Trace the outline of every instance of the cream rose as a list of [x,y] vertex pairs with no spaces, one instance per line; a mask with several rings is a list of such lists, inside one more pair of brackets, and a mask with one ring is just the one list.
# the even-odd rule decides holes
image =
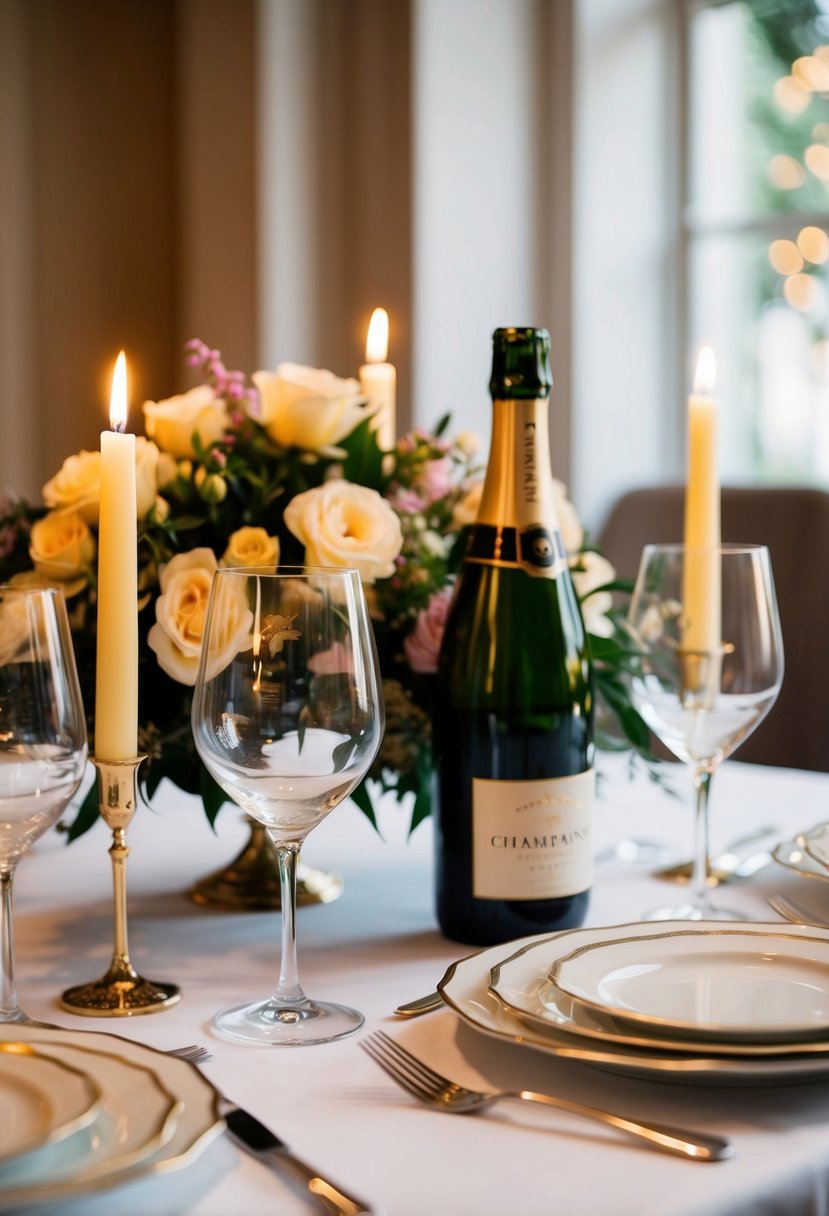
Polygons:
[[403,540],[399,519],[388,503],[377,491],[342,480],[332,480],[296,496],[285,509],[284,518],[287,527],[305,546],[306,564],[358,569],[363,581],[368,583],[392,575],[394,568],[394,560],[400,552]]
[[205,448],[222,437],[227,421],[225,401],[216,397],[210,385],[200,385],[183,394],[157,402],[145,401],[143,408],[147,436],[155,441],[160,449],[178,458],[192,458],[195,454],[192,440],[195,431]]
[[559,479],[553,479],[553,498],[558,522],[564,547],[568,555],[575,555],[580,550],[583,540],[584,534],[582,526],[575,508],[567,496],[567,488]]
[[70,582],[84,573],[94,559],[96,551],[95,540],[89,528],[78,512],[61,510],[51,512],[31,526],[29,553],[36,572],[45,579],[61,583]]
[[452,518],[453,526],[458,528],[475,523],[480,505],[484,482],[480,480],[473,483],[454,507]]
[[337,454],[336,445],[352,431],[366,415],[365,408],[360,405],[360,388],[357,380],[340,378],[329,371],[285,362],[278,366],[275,373],[259,371],[252,378],[260,394],[261,420],[271,438],[282,447],[296,447],[328,454]]
[[156,444],[142,436],[137,436],[136,441],[136,484],[137,518],[144,519],[155,504],[158,486],[157,473],[159,450]]
[[86,524],[97,525],[100,491],[100,452],[83,450],[77,454],[67,457],[61,468],[43,487],[42,494],[46,506],[55,509],[76,510]]
[[6,664],[16,660],[23,661],[29,657],[29,642],[30,636],[28,607],[25,596],[4,595],[0,599],[0,664]]
[[614,580],[616,573],[614,566],[603,556],[593,551],[586,551],[571,559],[571,571],[573,584],[580,600],[585,629],[596,636],[609,637],[613,632],[613,624],[607,615],[613,605],[612,592],[596,590]]
[[[174,556],[160,571],[160,593],[156,601],[156,622],[149,631],[148,642],[163,670],[180,683],[191,686],[195,684],[210,589],[217,564],[213,551],[205,547]],[[252,615],[242,594],[229,594],[220,606],[221,635],[214,659],[215,669],[220,670],[245,644],[249,638]],[[239,580],[239,593],[244,584]]]
[[279,559],[279,540],[269,535],[264,528],[247,526],[239,529],[231,535],[220,563],[223,567],[276,567]]

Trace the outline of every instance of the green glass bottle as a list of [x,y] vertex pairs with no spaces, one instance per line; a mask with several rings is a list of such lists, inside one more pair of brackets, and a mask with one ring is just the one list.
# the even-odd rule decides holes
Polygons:
[[443,933],[459,942],[486,945],[533,933],[579,926],[585,918],[592,876],[591,816],[594,785],[591,676],[584,629],[556,519],[548,435],[548,400],[552,384],[549,333],[541,328],[508,328],[495,330],[490,388],[494,404],[491,449],[481,503],[449,611],[439,662],[435,747],[437,777],[435,814],[437,916]]

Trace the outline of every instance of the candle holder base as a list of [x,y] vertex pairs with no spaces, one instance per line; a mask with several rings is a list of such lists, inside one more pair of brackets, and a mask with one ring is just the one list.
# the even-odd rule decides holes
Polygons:
[[[197,881],[189,891],[190,899],[200,906],[223,911],[263,911],[280,910],[281,906],[279,874],[275,851],[264,826],[248,816],[250,835],[241,852],[229,864]],[[300,864],[297,873],[297,904],[301,906],[333,902],[342,894],[343,880],[337,875]]]
[[147,980],[137,975],[132,978],[118,978],[110,972],[100,980],[73,986],[62,993],[59,1004],[62,1008],[73,1013],[86,1016],[132,1016],[156,1012],[169,1008],[180,1001],[181,995],[177,985]]
[[101,979],[73,986],[62,993],[59,1003],[63,1009],[83,1016],[132,1016],[160,1011],[171,1007],[181,999],[178,985],[146,980],[138,974],[130,962],[127,940],[126,863],[130,851],[126,841],[126,831],[137,806],[137,771],[145,756],[140,755],[131,759],[119,761],[93,760],[97,771],[100,814],[112,832],[113,840],[109,851],[112,864],[115,922],[114,927],[114,952],[109,970]]

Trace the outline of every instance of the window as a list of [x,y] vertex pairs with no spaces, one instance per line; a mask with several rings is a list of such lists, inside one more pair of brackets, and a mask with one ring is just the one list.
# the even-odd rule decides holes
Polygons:
[[687,10],[688,92],[687,119],[688,149],[683,235],[687,257],[689,379],[693,352],[703,343],[711,344],[717,356],[718,394],[722,403],[722,470],[724,482],[829,482],[829,5],[825,0],[726,0],[722,3],[692,4]]

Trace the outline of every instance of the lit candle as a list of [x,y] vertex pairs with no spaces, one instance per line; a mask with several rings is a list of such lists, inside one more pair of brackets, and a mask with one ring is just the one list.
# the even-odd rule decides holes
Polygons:
[[361,390],[375,409],[374,424],[380,448],[385,452],[393,448],[396,440],[396,368],[387,361],[389,328],[388,315],[384,309],[378,308],[373,312],[368,329],[366,347],[366,362],[359,371]]
[[717,652],[721,644],[721,588],[719,554],[714,552],[721,544],[720,517],[720,490],[718,472],[717,447],[719,406],[713,392],[715,377],[715,361],[711,348],[703,347],[699,354],[693,391],[688,400],[688,443],[684,530],[684,541],[686,548],[683,595],[683,648],[690,652]]
[[123,433],[127,416],[126,356],[120,352],[113,376],[110,409],[111,430],[101,433],[101,476],[98,551],[98,607],[95,727],[94,750],[97,759],[111,761],[133,759],[137,754],[138,696],[137,553],[135,435]]

